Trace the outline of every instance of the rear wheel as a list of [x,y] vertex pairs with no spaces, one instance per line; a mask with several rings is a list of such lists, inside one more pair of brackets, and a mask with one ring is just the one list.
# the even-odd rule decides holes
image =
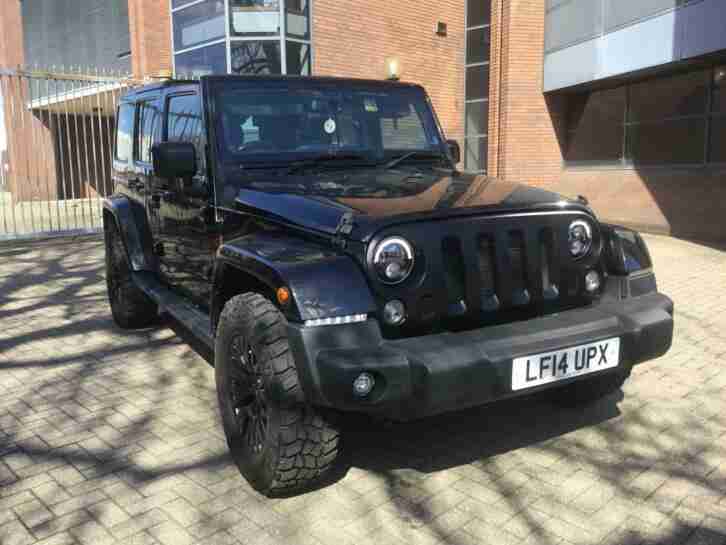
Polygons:
[[233,298],[226,304],[220,318],[215,345],[215,370],[218,398],[223,425],[232,457],[243,475],[255,489],[268,496],[287,495],[311,488],[322,481],[332,470],[339,451],[339,431],[332,421],[304,402],[295,365],[288,344],[285,318],[271,302],[259,294],[247,293]]
[[135,329],[147,327],[156,322],[158,317],[158,307],[146,294],[133,283],[125,249],[115,222],[111,221],[106,232],[106,276],[108,295],[114,321],[123,329]]
[[606,396],[615,392],[621,388],[630,375],[630,370],[610,373],[605,375],[586,379],[574,382],[566,386],[549,391],[549,399],[555,404],[564,407],[575,407],[586,406],[594,403]]

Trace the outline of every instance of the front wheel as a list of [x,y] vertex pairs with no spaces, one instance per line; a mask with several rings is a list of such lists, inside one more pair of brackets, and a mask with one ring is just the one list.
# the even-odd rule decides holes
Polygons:
[[617,371],[606,374],[602,376],[598,376],[574,382],[566,386],[554,389],[549,392],[549,399],[555,404],[564,407],[577,407],[586,406],[594,403],[602,398],[619,390],[623,385],[630,375],[630,370],[626,371]]
[[289,348],[285,318],[271,302],[259,294],[249,293],[230,298],[221,314],[215,344],[215,377],[222,422],[232,457],[243,475],[253,488],[268,496],[287,495],[308,489],[321,482],[332,471],[339,449],[339,432],[334,423],[304,402],[295,365]]

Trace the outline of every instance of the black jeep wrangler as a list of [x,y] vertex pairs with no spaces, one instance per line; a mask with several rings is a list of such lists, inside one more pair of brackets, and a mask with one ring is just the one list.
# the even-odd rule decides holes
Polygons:
[[637,232],[599,222],[584,199],[570,200],[540,189],[455,170],[461,154],[455,141],[446,141],[427,94],[420,86],[390,82],[319,78],[211,76],[197,81],[167,81],[128,93],[119,106],[113,165],[116,192],[105,201],[104,219],[108,292],[114,320],[123,328],[142,328],[154,322],[161,310],[169,313],[213,350],[220,413],[231,452],[242,473],[256,489],[268,495],[290,494],[320,481],[332,467],[340,448],[339,415],[347,411],[395,420],[413,419],[545,390],[555,402],[568,406],[591,402],[621,387],[635,364],[663,355],[672,343],[673,303],[657,291],[648,250]]

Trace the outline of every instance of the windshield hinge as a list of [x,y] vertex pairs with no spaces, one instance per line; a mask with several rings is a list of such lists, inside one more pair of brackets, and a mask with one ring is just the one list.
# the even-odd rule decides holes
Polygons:
[[335,243],[339,246],[345,248],[346,244],[346,239],[348,235],[352,232],[354,225],[353,216],[352,212],[345,212],[341,218],[336,228],[335,237]]

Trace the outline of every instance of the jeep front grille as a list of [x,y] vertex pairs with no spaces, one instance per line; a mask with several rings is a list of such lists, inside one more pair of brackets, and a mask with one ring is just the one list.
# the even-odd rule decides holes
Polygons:
[[425,226],[420,223],[396,227],[395,233],[409,239],[425,255],[426,273],[424,280],[402,289],[381,288],[382,301],[394,297],[403,299],[414,323],[418,318],[426,322],[434,316],[441,320],[462,318],[482,324],[541,315],[586,304],[588,300],[581,294],[579,277],[583,274],[582,265],[573,261],[567,249],[568,226],[574,218],[585,214],[577,212],[451,219],[437,222]]

